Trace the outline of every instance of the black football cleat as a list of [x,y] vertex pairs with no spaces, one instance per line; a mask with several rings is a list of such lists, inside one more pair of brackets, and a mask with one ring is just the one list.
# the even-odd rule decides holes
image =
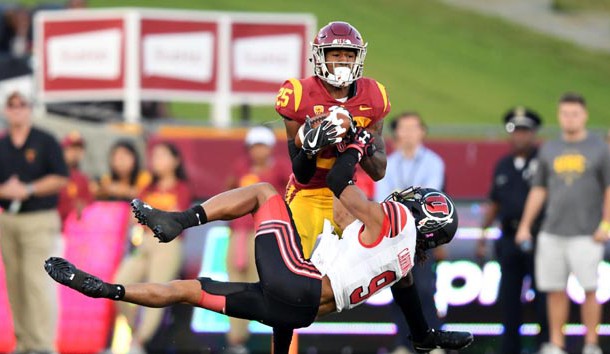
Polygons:
[[435,330],[431,328],[423,341],[419,342],[413,341],[413,346],[417,353],[427,353],[435,349],[450,349],[457,350],[462,349],[470,345],[474,339],[472,334],[468,332]]
[[98,298],[103,296],[104,288],[104,282],[100,279],[90,274],[77,269],[73,264],[62,258],[56,257],[51,257],[45,261],[45,270],[55,281],[71,288],[89,297]]
[[131,201],[132,210],[139,223],[150,228],[154,235],[160,242],[165,243],[169,242],[176,238],[183,231],[183,227],[176,219],[172,213],[156,209],[138,199],[135,199]]

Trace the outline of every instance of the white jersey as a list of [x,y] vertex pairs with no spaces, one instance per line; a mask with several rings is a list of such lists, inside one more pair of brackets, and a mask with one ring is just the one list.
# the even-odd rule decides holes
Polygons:
[[382,289],[390,286],[406,276],[413,266],[415,253],[416,239],[416,230],[413,216],[405,206],[396,202],[383,202],[382,206],[386,217],[383,223],[382,230],[376,242],[370,245],[363,245],[360,240],[360,234],[364,228],[363,222],[357,220],[346,227],[343,231],[341,240],[333,233],[329,222],[325,219],[325,226],[319,242],[312,255],[311,261],[322,274],[328,276],[332,287],[338,312],[358,306],[368,298]]

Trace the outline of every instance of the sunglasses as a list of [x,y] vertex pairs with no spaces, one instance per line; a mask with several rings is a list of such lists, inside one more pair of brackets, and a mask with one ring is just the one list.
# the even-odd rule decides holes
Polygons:
[[6,106],[10,109],[21,109],[29,107],[29,104],[22,102],[20,103],[16,103],[18,104],[12,103],[14,104],[9,104]]

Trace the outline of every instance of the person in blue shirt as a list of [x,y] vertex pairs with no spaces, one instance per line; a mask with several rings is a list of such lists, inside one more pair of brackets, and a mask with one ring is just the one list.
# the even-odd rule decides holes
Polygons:
[[[380,202],[389,194],[397,190],[401,190],[412,185],[443,190],[445,182],[445,165],[441,157],[433,151],[422,144],[427,132],[427,127],[421,116],[416,112],[403,112],[393,119],[390,126],[394,136],[394,143],[395,151],[388,157],[385,177],[376,183],[375,190],[375,199]],[[434,299],[434,295],[436,291],[436,276],[434,270],[436,261],[445,258],[445,250],[441,247],[434,250],[430,257],[425,263],[416,265],[413,270],[414,277],[422,304],[424,314],[428,322],[440,326],[441,322],[438,317]],[[409,332],[405,320],[395,315],[395,322],[398,329],[396,354],[401,353],[408,353],[412,346],[409,340]]]

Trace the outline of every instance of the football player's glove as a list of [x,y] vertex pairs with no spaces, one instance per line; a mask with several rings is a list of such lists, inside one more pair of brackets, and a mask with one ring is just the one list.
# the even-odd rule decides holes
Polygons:
[[[336,117],[339,110],[330,111],[330,114],[322,120],[322,122],[314,128],[313,125],[313,120],[309,117],[307,117],[305,122],[299,131],[302,148],[308,155],[316,155],[321,149],[330,145],[338,143],[342,141],[342,135],[346,134],[346,129],[341,126],[342,121]],[[345,112],[349,117],[349,113],[346,109],[341,109],[341,113]]]
[[359,154],[359,160],[363,157],[369,157],[373,155],[376,151],[376,147],[374,144],[375,139],[373,135],[365,129],[361,127],[358,127],[353,135],[351,142],[343,142],[337,145],[338,151],[343,152],[349,148],[353,148],[357,150]]

